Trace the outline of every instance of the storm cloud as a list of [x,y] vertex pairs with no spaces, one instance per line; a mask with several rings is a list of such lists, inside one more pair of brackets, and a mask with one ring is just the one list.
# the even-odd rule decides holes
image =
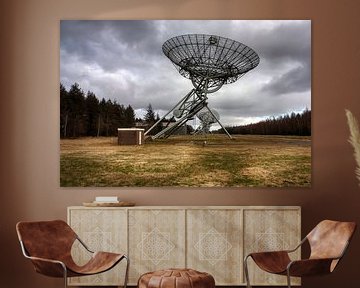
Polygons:
[[60,81],[68,89],[76,81],[85,92],[92,91],[100,98],[115,100],[119,103],[132,106],[141,118],[149,102],[161,117],[192,89],[191,81],[182,77],[162,51],[162,44],[169,38],[183,34],[201,33],[223,36],[243,43],[254,49],[260,57],[260,64],[235,83],[225,85],[218,92],[209,95],[209,106],[219,112],[223,125],[236,125],[254,122],[272,116],[276,116],[295,111],[301,111],[306,108],[311,109],[311,20],[284,20],[280,21],[256,20],[118,20],[111,21],[92,20],[61,20],[60,57]]

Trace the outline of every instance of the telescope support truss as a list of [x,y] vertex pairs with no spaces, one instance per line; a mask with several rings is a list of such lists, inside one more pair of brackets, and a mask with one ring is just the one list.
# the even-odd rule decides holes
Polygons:
[[184,97],[170,110],[160,119],[145,132],[145,136],[148,134],[159,124],[172,112],[179,119],[171,125],[169,125],[156,134],[150,137],[153,139],[163,138],[167,138],[188,121],[194,118],[194,117],[202,108],[206,107],[222,128],[230,139],[233,139],[226,129],[221,123],[215,116],[212,111],[208,107],[207,99],[208,87],[208,79],[203,79],[196,88],[194,88]]
[[187,35],[180,35],[167,40],[162,47],[163,52],[172,62],[181,75],[191,80],[194,88],[184,97],[168,112],[144,133],[147,135],[156,127],[171,113],[177,120],[173,124],[169,121],[168,125],[155,135],[150,138],[155,139],[168,137],[189,120],[193,119],[198,112],[205,107],[212,116],[225,132],[231,140],[232,137],[207,105],[207,94],[216,92],[225,84],[232,83],[236,81],[246,73],[258,66],[260,59],[256,52],[252,49],[244,44],[227,38],[214,35],[198,34],[189,34]]

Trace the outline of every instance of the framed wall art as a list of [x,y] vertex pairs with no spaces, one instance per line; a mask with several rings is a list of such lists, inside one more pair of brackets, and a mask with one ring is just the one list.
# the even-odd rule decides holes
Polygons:
[[65,187],[275,187],[311,187],[311,21],[307,20],[68,20],[61,20],[60,28],[60,186]]

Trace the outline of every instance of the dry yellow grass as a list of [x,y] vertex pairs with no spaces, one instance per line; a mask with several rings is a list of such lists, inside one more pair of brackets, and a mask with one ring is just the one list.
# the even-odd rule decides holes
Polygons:
[[209,136],[176,136],[163,140],[149,142],[141,146],[118,146],[115,138],[95,138],[61,139],[61,186],[65,187],[74,186],[107,186],[111,187],[130,186],[150,186],[154,187],[167,186],[206,187],[285,187],[309,187],[311,183],[311,142],[309,137],[271,136],[236,136],[234,140],[230,140],[223,135]]

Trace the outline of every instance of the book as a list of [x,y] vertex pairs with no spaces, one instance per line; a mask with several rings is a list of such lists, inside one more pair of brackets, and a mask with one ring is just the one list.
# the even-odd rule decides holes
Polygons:
[[94,202],[97,203],[101,202],[102,203],[106,202],[107,203],[119,203],[118,197],[116,196],[98,196],[100,197],[96,197]]
[[115,204],[113,203],[117,204],[115,203],[121,203],[118,201],[93,201],[93,203],[98,204]]

